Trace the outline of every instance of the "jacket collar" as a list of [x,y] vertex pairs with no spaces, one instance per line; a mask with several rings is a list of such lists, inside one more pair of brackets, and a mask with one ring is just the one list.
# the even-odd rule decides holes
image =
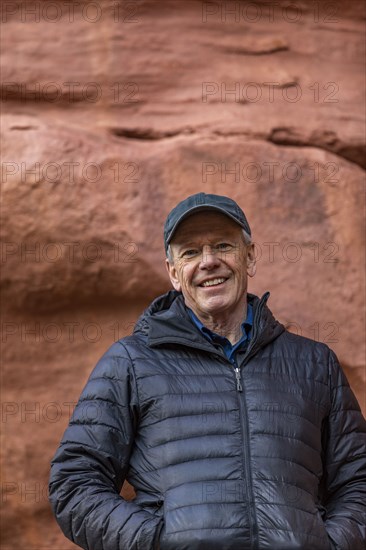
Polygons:
[[[217,351],[214,347],[200,332],[194,325],[185,306],[182,294],[176,291],[172,290],[154,300],[136,323],[135,333],[142,333],[146,335],[150,347],[162,346],[166,344],[175,344],[212,351]],[[253,329],[251,341],[247,351],[247,355],[252,355],[276,338],[284,331],[284,326],[275,320],[266,303],[271,293],[267,292],[260,298],[252,294],[248,294],[248,301],[252,304],[254,312]]]

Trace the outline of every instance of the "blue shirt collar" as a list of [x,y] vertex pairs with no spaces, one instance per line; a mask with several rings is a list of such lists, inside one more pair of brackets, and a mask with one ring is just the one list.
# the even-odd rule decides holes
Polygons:
[[252,304],[248,303],[247,306],[247,317],[241,326],[242,330],[242,335],[239,341],[232,345],[228,339],[215,333],[206,327],[198,318],[191,309],[187,307],[187,310],[194,324],[207,339],[214,343],[220,344],[222,347],[227,357],[231,362],[235,362],[235,352],[240,348],[246,347],[250,341],[253,322],[253,309]]

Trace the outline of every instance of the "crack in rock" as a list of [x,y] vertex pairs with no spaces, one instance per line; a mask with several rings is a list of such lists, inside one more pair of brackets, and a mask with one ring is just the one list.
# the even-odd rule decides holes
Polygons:
[[119,137],[124,137],[129,139],[146,140],[159,140],[174,137],[178,135],[186,135],[195,133],[195,129],[188,127],[181,129],[162,131],[151,128],[130,128],[112,127],[107,130],[113,135]]
[[364,142],[360,142],[348,143],[341,140],[338,136],[336,132],[328,130],[316,130],[311,133],[310,136],[306,136],[296,129],[289,127],[279,127],[273,129],[266,140],[277,145],[305,147],[316,147],[328,151],[341,157],[348,161],[357,165],[366,170],[366,147]]
[[19,131],[29,130],[38,129],[38,127],[37,126],[27,125],[14,125],[10,127],[10,130],[21,130]]
[[266,55],[289,50],[289,47],[286,45],[279,45],[260,49],[256,50],[245,47],[229,47],[223,48],[224,52],[229,54],[248,55],[257,56]]

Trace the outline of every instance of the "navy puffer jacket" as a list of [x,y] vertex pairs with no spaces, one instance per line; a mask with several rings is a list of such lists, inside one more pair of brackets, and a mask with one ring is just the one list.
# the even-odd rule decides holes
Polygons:
[[[247,350],[237,352],[237,372],[221,350],[203,337],[189,319],[181,293],[172,291],[155,300],[140,319],[132,336],[121,339],[108,350],[91,374],[53,461],[50,482],[50,498],[56,518],[66,536],[84,549],[93,550],[278,550],[365,550],[366,458],[365,423],[355,398],[332,352],[327,346],[289,333],[274,318],[266,305],[268,294],[261,299],[249,294],[254,310],[252,338]],[[126,477],[138,493],[134,501],[126,502],[119,493]]]

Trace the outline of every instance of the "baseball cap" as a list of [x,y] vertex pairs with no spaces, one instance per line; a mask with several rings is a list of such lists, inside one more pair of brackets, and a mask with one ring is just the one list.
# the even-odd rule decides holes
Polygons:
[[180,202],[171,210],[166,219],[164,227],[164,243],[166,251],[179,224],[185,219],[196,212],[205,211],[216,211],[228,216],[238,224],[251,236],[250,227],[243,211],[235,201],[229,197],[213,194],[207,194],[202,192],[190,196]]

